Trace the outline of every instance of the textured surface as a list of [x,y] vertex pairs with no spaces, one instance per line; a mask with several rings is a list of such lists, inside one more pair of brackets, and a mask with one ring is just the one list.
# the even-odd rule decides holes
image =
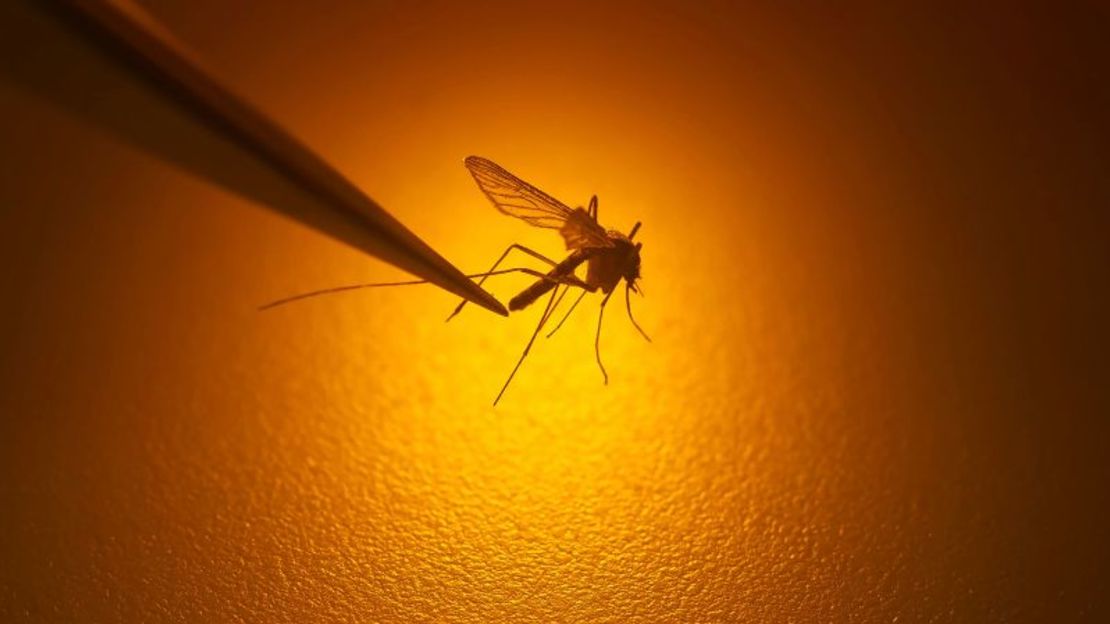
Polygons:
[[[425,288],[367,291],[256,313],[254,305],[301,290],[398,274],[111,138],[9,84],[0,85],[0,292],[0,470],[0,615],[4,621],[686,622],[1098,620],[1105,617],[1107,450],[1105,383],[1106,142],[1099,139],[1106,93],[1087,64],[1097,57],[1093,16],[894,13],[812,14],[572,7],[555,12],[473,6],[334,5],[323,11],[295,1],[260,15],[252,2],[165,2],[150,5],[233,82],[300,134],[459,266],[481,271],[513,240],[559,255],[558,237],[503,218],[489,207],[461,165],[467,153],[486,155],[570,204],[599,194],[601,222],[621,230],[643,220],[645,298],[632,301],[654,344],[639,339],[616,303],[607,315],[602,344],[612,383],[604,388],[591,356],[596,302],[584,306],[558,335],[539,344],[497,410],[489,404],[531,331],[538,309],[502,319],[475,309],[444,325],[452,298]],[[493,291],[505,300],[525,283],[504,277]]]

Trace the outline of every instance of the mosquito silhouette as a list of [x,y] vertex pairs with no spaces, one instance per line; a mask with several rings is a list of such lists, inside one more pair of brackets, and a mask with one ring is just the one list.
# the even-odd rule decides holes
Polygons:
[[[586,294],[600,291],[604,296],[601,301],[594,344],[596,361],[607,385],[608,375],[600,355],[601,328],[606,304],[622,280],[625,284],[626,309],[631,323],[646,340],[651,340],[632,316],[629,292],[643,293],[639,286],[642,243],[632,241],[642,223],[636,222],[627,235],[615,230],[607,230],[598,223],[598,196],[592,196],[588,208],[571,208],[532,185],[522,180],[488,159],[470,155],[464,162],[481,190],[499,211],[536,227],[558,230],[570,254],[558,262],[530,248],[514,243],[506,249],[488,271],[466,276],[479,279],[479,286],[490,276],[522,272],[537,277],[536,281],[511,299],[508,306],[510,311],[522,311],[550,291],[543,314],[522,353],[494,401],[494,406],[499,402],[530,351],[538,335],[550,320],[570,289],[579,289],[580,293],[556,325],[546,336],[550,337],[559,330]],[[314,291],[280,299],[260,307],[264,310],[305,298],[357,289],[422,284],[427,280],[349,285]],[[550,269],[545,273],[526,267],[498,268],[513,250],[524,253],[548,265]],[[448,317],[448,322],[459,313],[468,302],[464,299]],[[577,277],[576,270],[586,263],[586,277]]]

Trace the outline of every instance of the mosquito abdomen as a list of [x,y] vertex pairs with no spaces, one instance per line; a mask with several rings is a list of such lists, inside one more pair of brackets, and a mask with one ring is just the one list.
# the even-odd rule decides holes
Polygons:
[[518,311],[530,305],[537,299],[557,286],[560,280],[573,273],[577,267],[589,258],[590,252],[584,249],[578,249],[552,268],[547,275],[550,279],[540,279],[510,300],[509,305],[510,311]]
[[520,293],[512,298],[509,303],[509,307],[510,311],[516,311],[521,310],[532,304],[538,298],[553,289],[558,283],[542,279],[537,281]]

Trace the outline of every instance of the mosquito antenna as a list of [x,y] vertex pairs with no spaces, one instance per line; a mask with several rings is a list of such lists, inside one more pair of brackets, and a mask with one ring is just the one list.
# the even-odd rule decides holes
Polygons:
[[587,293],[587,291],[583,289],[578,297],[555,327],[546,336],[548,339],[562,327],[564,323],[577,306],[582,299]]
[[633,317],[631,309],[629,292],[631,288],[630,284],[626,282],[626,290],[625,295],[626,303],[626,307],[630,320],[634,326],[639,332],[649,343],[652,342],[650,338],[639,325]]
[[628,236],[629,240],[630,240],[634,237],[638,230],[641,226],[641,222],[637,221],[635,224],[632,228]]

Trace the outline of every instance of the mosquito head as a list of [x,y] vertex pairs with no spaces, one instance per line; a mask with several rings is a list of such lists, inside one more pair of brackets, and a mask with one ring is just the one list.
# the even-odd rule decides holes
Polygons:
[[[641,259],[640,252],[643,244],[638,242],[632,247],[631,252],[628,257],[627,268],[623,276],[629,288],[634,292],[640,293],[637,283],[641,275]],[[633,231],[634,234],[636,228]]]

